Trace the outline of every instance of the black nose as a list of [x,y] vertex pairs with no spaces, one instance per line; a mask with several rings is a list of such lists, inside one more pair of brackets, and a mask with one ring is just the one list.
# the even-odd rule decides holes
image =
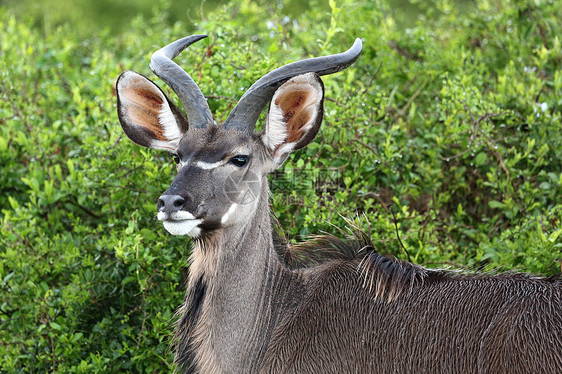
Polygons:
[[160,212],[171,213],[179,211],[185,205],[186,201],[182,196],[178,195],[163,195],[158,199],[157,206],[157,211]]

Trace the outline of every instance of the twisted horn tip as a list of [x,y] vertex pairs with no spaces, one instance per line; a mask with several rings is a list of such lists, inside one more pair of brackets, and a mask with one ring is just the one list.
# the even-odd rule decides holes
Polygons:
[[207,35],[201,34],[199,35],[193,35],[182,38],[175,41],[158,50],[152,54],[151,59],[151,63],[160,57],[164,57],[171,60],[173,59],[186,48],[190,45],[209,36]]

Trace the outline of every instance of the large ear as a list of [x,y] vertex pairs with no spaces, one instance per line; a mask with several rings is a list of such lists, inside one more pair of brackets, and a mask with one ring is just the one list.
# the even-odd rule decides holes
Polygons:
[[183,134],[187,131],[188,123],[185,118],[159,87],[150,80],[142,75],[132,71],[125,71],[118,79],[116,85],[118,118],[125,133],[133,142],[146,147],[175,151]]
[[270,151],[276,167],[280,166],[292,151],[308,145],[314,138],[318,132],[323,118],[323,107],[324,89],[322,81],[316,73],[308,73],[294,77],[279,87],[272,98],[264,132],[262,136],[263,142]]

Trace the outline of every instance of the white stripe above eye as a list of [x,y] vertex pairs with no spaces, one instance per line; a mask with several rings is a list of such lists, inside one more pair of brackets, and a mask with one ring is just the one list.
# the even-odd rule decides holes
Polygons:
[[218,167],[222,165],[224,163],[220,161],[213,163],[209,163],[201,161],[197,161],[194,163],[194,167],[195,166],[202,169],[207,170],[213,169]]

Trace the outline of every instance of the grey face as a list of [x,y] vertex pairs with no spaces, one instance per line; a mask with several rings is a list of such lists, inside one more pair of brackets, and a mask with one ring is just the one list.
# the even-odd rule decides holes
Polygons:
[[237,130],[228,130],[214,125],[204,129],[192,129],[180,140],[178,149],[173,156],[178,165],[178,173],[169,188],[158,200],[158,218],[163,221],[167,230],[174,234],[196,237],[235,223],[242,217],[247,217],[252,213],[262,188],[262,178],[266,172],[263,167],[264,163],[264,147],[257,135],[252,136]]

